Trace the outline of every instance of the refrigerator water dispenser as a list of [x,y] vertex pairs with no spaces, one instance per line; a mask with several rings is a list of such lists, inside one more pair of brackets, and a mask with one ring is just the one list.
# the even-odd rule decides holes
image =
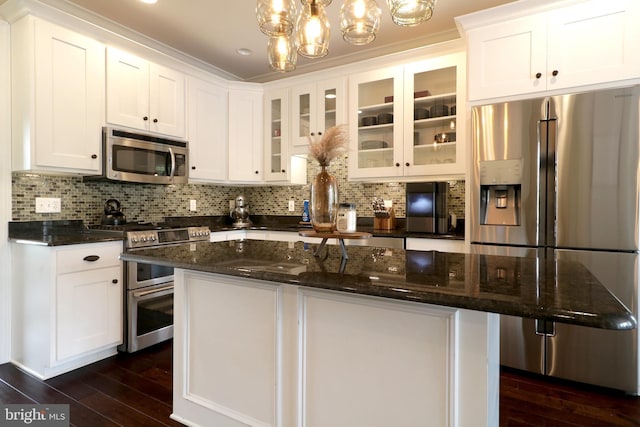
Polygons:
[[520,225],[520,219],[522,168],[522,160],[496,160],[480,162],[480,225],[497,225],[516,226]]

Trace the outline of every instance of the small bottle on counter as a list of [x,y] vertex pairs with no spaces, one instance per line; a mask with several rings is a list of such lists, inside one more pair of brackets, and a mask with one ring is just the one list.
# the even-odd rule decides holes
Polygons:
[[337,219],[337,230],[342,233],[352,233],[356,232],[356,224],[357,220],[356,209],[356,205],[353,203],[340,203],[339,205]]

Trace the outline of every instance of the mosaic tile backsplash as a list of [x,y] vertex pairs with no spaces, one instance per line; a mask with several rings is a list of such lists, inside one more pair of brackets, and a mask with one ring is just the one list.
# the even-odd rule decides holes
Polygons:
[[[14,221],[37,220],[79,219],[88,224],[100,224],[105,201],[112,198],[119,200],[128,222],[143,221],[162,221],[166,216],[226,215],[229,211],[229,201],[242,193],[248,199],[251,213],[262,215],[301,215],[303,200],[309,198],[309,185],[245,187],[200,184],[160,185],[117,183],[102,181],[83,182],[81,177],[71,176],[52,176],[27,173],[12,173],[12,217]],[[339,201],[356,203],[358,216],[367,217],[373,216],[371,201],[374,196],[393,200],[397,217],[405,217],[405,183],[364,183],[347,181],[347,163],[345,157],[335,160],[327,170],[338,179]],[[465,188],[464,181],[450,181],[449,211],[464,219],[464,208]],[[59,213],[35,213],[35,197],[60,197],[63,210]],[[308,160],[308,181],[321,170],[314,161]],[[197,201],[197,212],[189,212],[189,202],[192,198]],[[295,200],[296,214],[288,211],[288,200]]]

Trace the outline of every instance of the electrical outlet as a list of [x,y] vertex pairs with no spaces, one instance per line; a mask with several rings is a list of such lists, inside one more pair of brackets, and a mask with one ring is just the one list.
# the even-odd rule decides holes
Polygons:
[[197,203],[195,199],[191,199],[190,202],[189,206],[189,210],[193,212],[197,211]]
[[36,213],[57,213],[61,212],[61,198],[45,198],[37,197],[35,200]]
[[288,205],[288,209],[290,212],[294,212],[295,210],[295,201],[293,200],[289,200]]

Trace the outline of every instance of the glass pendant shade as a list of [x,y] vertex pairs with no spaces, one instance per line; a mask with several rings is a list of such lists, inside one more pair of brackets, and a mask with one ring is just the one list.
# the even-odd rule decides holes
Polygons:
[[316,0],[312,0],[304,5],[297,22],[296,29],[296,33],[298,49],[298,53],[303,56],[310,58],[318,58],[327,55],[330,35],[330,25],[323,8]]
[[278,36],[269,38],[268,47],[268,54],[269,64],[272,70],[282,72],[288,72],[293,71],[296,67],[297,57],[297,53],[292,36]]
[[256,10],[256,17],[261,31],[268,36],[291,35],[293,31],[295,22],[296,12],[295,0],[258,0]]
[[386,0],[394,23],[401,26],[414,26],[425,22],[431,18],[435,6],[436,0]]
[[375,0],[345,0],[340,11],[340,23],[343,39],[348,42],[355,45],[364,45],[372,42],[375,38],[380,26],[381,10]]
[[[315,3],[324,7],[325,7],[331,4],[332,0],[316,0]],[[309,4],[314,0],[301,0],[302,5]]]

